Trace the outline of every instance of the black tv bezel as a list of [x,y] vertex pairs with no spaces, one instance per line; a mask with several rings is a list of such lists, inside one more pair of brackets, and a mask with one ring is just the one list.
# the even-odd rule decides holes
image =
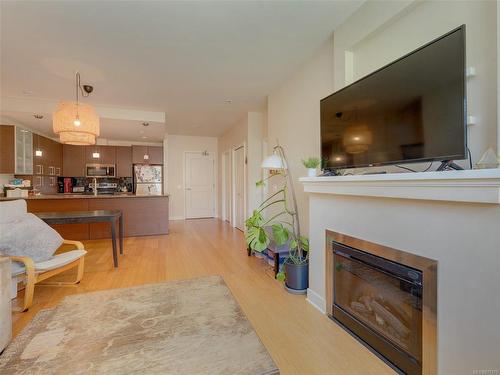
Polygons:
[[[327,96],[320,100],[320,113],[321,111],[321,104],[327,99],[347,89],[372,76],[421,50],[458,31],[462,33],[463,50],[461,62],[463,68],[462,95],[464,101],[461,121],[463,126],[464,138],[464,148],[462,154],[436,156],[427,158],[409,159],[390,161],[378,163],[359,164],[349,165],[351,164],[336,166],[325,166],[322,170],[331,171],[336,170],[358,168],[382,166],[402,164],[406,164],[426,162],[457,160],[462,160],[467,159],[468,152],[467,139],[467,125],[466,121],[467,111],[466,69],[466,24],[462,25],[408,53],[386,65],[342,88]],[[321,124],[320,122],[320,137],[321,135]],[[323,143],[321,139],[321,150]]]

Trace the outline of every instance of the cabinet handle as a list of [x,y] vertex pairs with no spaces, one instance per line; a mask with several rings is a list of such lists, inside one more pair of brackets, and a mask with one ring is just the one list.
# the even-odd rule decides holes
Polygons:
[[62,168],[58,167],[56,169],[56,175],[59,176],[61,175],[61,169]]
[[40,165],[36,165],[36,174],[42,174],[42,166]]

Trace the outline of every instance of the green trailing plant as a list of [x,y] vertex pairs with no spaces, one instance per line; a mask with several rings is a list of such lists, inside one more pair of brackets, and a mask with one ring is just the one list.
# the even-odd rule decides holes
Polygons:
[[[296,223],[298,213],[289,207],[288,200],[288,191],[286,170],[280,170],[255,184],[262,187],[268,179],[282,177],[284,182],[281,187],[274,193],[265,200],[262,203],[245,222],[246,230],[245,236],[247,245],[252,251],[262,252],[267,249],[271,239],[279,246],[289,243],[290,250],[285,262],[297,264],[305,264],[308,262],[309,246],[309,241],[307,237],[299,235]],[[277,279],[282,281],[286,278],[282,267],[277,275]],[[264,216],[265,210],[273,208],[273,213],[269,219]]]
[[303,158],[302,162],[305,167],[309,169],[316,169],[320,164],[320,159],[315,157],[310,157],[304,160]]

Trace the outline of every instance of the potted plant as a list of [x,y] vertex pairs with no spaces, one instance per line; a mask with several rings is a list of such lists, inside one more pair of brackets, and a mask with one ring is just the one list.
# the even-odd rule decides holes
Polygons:
[[[288,181],[290,174],[286,166],[284,151],[280,146],[276,146],[275,150],[282,161],[282,168],[275,168],[276,172],[255,184],[262,187],[267,179],[280,177],[284,180],[282,186],[262,203],[245,222],[246,228],[245,236],[248,247],[253,251],[264,252],[272,239],[279,247],[287,243],[290,251],[277,276],[278,280],[284,281],[288,291],[295,293],[305,293],[308,286],[308,265],[309,243],[308,238],[300,235],[300,227],[295,196],[293,190],[293,186],[290,186],[293,209],[289,203],[289,190]],[[271,213],[269,218],[264,217],[266,209]]]
[[315,157],[310,157],[306,159],[304,159],[302,161],[303,165],[308,169],[308,177],[316,177],[316,170],[317,168],[320,164],[320,159]]

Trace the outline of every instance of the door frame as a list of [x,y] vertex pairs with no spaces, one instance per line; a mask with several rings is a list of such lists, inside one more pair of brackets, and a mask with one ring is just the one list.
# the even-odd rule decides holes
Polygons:
[[[232,205],[232,209],[231,211],[232,215],[231,226],[236,229],[236,172],[236,157],[235,159],[236,150],[243,148],[244,162],[244,167],[243,174],[244,180],[243,185],[243,197],[244,205],[243,209],[244,221],[247,216],[247,188],[246,184],[247,178],[247,158],[246,141],[237,145],[232,148],[231,158],[232,160],[231,164],[232,166],[231,170],[232,174],[232,181],[231,185],[232,189],[231,199]],[[245,227],[242,229],[245,230]]]
[[187,172],[186,158],[187,154],[201,154],[206,151],[212,158],[213,162],[213,173],[212,177],[213,181],[212,198],[214,206],[213,215],[212,217],[216,217],[217,211],[216,188],[216,184],[217,172],[216,174],[217,163],[215,155],[215,152],[206,150],[201,151],[183,151],[183,183],[184,205],[184,219],[197,219],[188,217],[187,206],[186,181],[186,170]]
[[[231,173],[226,174],[226,169],[229,169],[230,173],[232,169],[231,149],[222,152],[221,163],[222,163],[221,168],[222,168],[221,175],[222,184],[221,189],[221,219],[230,223],[232,222],[232,210],[231,206],[232,198],[231,193],[232,195],[231,180]],[[226,188],[229,186],[229,189]]]

